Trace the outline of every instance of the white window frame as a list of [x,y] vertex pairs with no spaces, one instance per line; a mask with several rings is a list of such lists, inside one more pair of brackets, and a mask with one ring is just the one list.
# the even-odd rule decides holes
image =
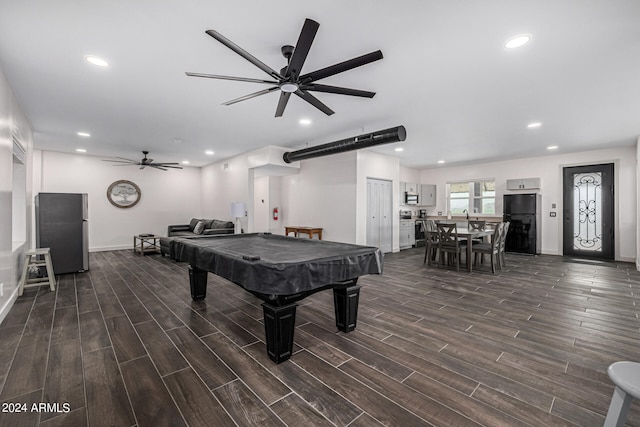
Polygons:
[[[469,215],[495,215],[496,194],[494,189],[494,194],[490,196],[474,196],[474,184],[488,182],[492,182],[495,189],[495,178],[484,178],[482,179],[475,179],[455,181],[450,181],[446,183],[447,211],[456,214],[465,214],[458,212],[452,212],[451,205],[451,200],[462,200],[465,198],[457,197],[452,198],[450,189],[452,184],[468,184],[467,206],[469,206]],[[476,201],[480,201],[480,206],[484,205],[484,200],[493,200],[494,206],[494,213],[480,212],[474,212],[474,206],[476,206]]]

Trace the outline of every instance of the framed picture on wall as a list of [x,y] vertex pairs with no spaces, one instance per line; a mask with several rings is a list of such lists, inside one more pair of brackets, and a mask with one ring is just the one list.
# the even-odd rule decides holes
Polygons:
[[116,207],[121,208],[130,208],[136,205],[140,201],[141,195],[141,189],[134,183],[127,180],[119,180],[112,183],[107,190],[107,197],[110,203]]

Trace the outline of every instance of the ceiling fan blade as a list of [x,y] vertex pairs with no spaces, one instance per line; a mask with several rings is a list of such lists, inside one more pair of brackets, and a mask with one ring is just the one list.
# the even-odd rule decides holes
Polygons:
[[304,90],[299,90],[295,92],[295,94],[315,107],[319,109],[326,114],[331,115],[335,113],[328,107],[312,95]]
[[301,76],[300,77],[300,83],[304,85],[305,84],[353,69],[381,59],[383,58],[382,52],[379,50],[336,64]]
[[279,88],[280,87],[276,86],[271,88],[266,89],[238,98],[228,101],[222,104],[226,106],[234,104],[243,101],[259,96],[266,94],[279,89]]
[[277,80],[281,79],[280,73],[273,69],[231,41],[216,31],[214,30],[207,30],[206,33],[230,49],[250,62],[254,65],[262,70]]
[[159,162],[157,163],[150,163],[147,165],[152,166],[164,166],[175,165],[179,165],[179,163],[177,162]]
[[169,170],[167,169],[166,168],[154,165],[148,165],[151,167],[165,171]]
[[115,164],[112,166],[130,166],[139,165],[139,163],[125,163],[121,164]]
[[246,82],[259,83],[274,84],[278,84],[278,81],[270,81],[258,79],[238,77],[218,75],[198,73],[186,72],[185,74],[188,76],[209,78],[214,79],[218,79],[238,81]]
[[290,92],[281,92],[280,96],[275,115],[275,117],[281,117],[283,114],[291,94]]
[[298,40],[295,47],[294,51],[287,68],[285,72],[285,77],[289,78],[293,81],[296,81],[299,75],[310,49],[320,24],[310,19],[305,19],[305,21]]
[[374,92],[359,90],[355,89],[332,86],[312,83],[311,84],[307,84],[301,87],[301,89],[311,91],[316,91],[321,92],[355,96],[370,98],[374,97],[376,93]]
[[139,169],[141,170],[145,168],[147,165],[145,164],[141,164]]
[[127,158],[125,162],[125,160],[107,159],[102,159],[103,161],[110,162],[115,162],[133,164],[137,164],[138,162],[139,161],[129,160]]
[[168,168],[183,169],[183,167],[178,166],[174,166],[167,164],[153,164],[155,165],[150,165],[148,166],[163,168]]

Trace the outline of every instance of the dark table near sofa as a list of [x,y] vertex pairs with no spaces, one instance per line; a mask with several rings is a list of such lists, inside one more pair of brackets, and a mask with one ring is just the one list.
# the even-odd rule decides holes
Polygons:
[[357,284],[358,277],[368,274],[382,274],[383,254],[378,248],[351,244],[295,238],[265,233],[250,233],[206,238],[190,239],[174,238],[175,259],[190,263],[189,276],[192,298],[197,301],[206,297],[207,273],[211,272],[234,283],[262,300],[268,356],[277,364],[290,358],[292,351],[297,302],[317,292],[328,289],[333,289],[336,325],[340,331],[349,332],[355,329],[360,288]]

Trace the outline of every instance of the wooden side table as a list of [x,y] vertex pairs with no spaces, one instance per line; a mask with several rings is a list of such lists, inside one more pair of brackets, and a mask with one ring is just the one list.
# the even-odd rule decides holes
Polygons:
[[134,252],[139,254],[143,256],[149,253],[160,253],[161,251],[159,242],[160,236],[150,235],[135,235],[133,238]]
[[293,232],[295,237],[299,237],[299,234],[307,234],[311,240],[314,234],[316,234],[319,240],[322,240],[322,234],[323,228],[317,227],[293,226],[285,226],[285,235],[287,236]]

